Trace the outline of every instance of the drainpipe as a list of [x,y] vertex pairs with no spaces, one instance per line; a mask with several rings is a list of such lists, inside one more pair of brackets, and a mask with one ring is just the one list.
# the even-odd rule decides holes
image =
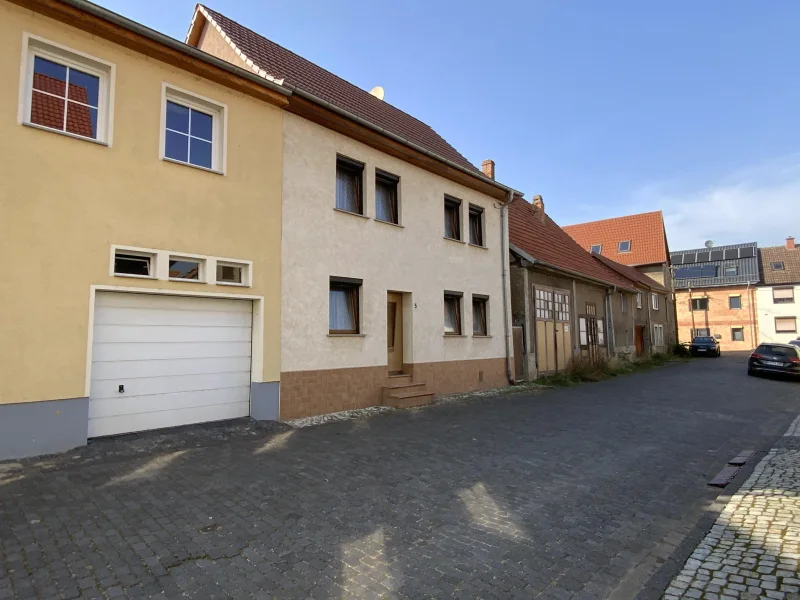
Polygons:
[[516,383],[511,361],[511,335],[512,337],[511,325],[509,321],[509,255],[507,231],[507,222],[508,206],[513,199],[513,192],[509,190],[508,197],[508,201],[500,208],[501,220],[501,249],[502,271],[503,307],[504,313],[505,347],[506,367],[509,384],[513,385]]

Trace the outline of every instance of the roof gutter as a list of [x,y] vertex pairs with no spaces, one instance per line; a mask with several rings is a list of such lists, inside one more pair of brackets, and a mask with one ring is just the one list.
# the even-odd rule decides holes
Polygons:
[[506,203],[515,195],[524,195],[518,191],[501,184],[477,171],[471,170],[426,149],[415,143],[393,133],[333,104],[291,84],[285,83],[284,86],[290,89],[293,94],[306,99],[325,108],[395,141],[413,149],[450,167],[475,178],[487,184],[504,191],[508,196]]
[[[611,287],[615,288],[620,287],[615,284],[608,282],[574,271],[539,260],[534,258],[524,251],[520,249],[513,244],[510,244],[511,251],[517,254],[529,262],[543,267],[570,275],[577,278],[601,285],[605,287]],[[619,288],[631,293],[635,293],[638,291],[634,288]]]
[[232,64],[208,54],[175,39],[122,16],[86,0],[58,0],[62,3],[140,35],[160,44],[226,71],[230,73],[248,80],[285,96],[291,96],[291,90],[284,86],[270,81],[260,76],[251,73]]

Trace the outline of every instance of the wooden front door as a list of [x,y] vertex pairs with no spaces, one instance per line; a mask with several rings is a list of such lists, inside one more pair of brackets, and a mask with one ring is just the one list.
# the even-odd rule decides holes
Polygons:
[[547,288],[531,285],[531,296],[534,300],[536,352],[537,370],[542,373],[564,370],[569,364],[572,354],[572,348],[570,326],[570,296],[566,291]]
[[644,326],[638,324],[635,329],[635,347],[637,356],[641,356],[644,352]]
[[387,295],[387,343],[388,369],[391,374],[403,373],[403,306],[402,294],[390,292]]

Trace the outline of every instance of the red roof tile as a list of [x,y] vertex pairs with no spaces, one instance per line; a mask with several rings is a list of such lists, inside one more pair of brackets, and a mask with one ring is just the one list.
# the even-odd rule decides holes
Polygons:
[[307,92],[438,155],[472,171],[481,172],[429,126],[395,107],[307,60],[217,12],[198,4],[198,9],[205,11],[237,48],[260,69],[275,78]]
[[[800,247],[790,249],[785,246],[758,248],[759,255],[763,277],[763,282],[768,285],[775,285],[793,283],[800,283]],[[772,263],[783,262],[784,269],[776,271],[772,269]]]
[[[633,266],[663,263],[668,261],[668,249],[662,211],[651,212],[562,227],[580,246],[589,251],[593,245],[602,245],[602,255],[619,263]],[[630,252],[618,252],[618,244],[622,241],[631,241]]]
[[601,262],[623,276],[641,285],[651,289],[667,292],[668,290],[663,286],[648,276],[642,273],[633,267],[619,263],[601,255],[592,254],[593,258]]
[[519,196],[515,197],[509,205],[509,236],[511,244],[528,254],[533,258],[558,268],[580,274],[592,279],[599,280],[612,286],[616,285],[630,290],[635,289],[632,282],[593,258],[590,253],[584,250],[546,214],[543,221],[534,213],[532,205]]

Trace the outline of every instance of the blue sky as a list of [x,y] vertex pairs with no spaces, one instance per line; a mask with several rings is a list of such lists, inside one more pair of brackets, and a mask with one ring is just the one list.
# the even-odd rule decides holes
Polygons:
[[[388,101],[428,123],[477,166],[486,157],[497,161],[497,179],[531,196],[542,193],[549,214],[562,225],[650,210],[664,210],[671,249],[699,246],[708,238],[719,244],[756,241],[761,245],[779,245],[789,235],[800,235],[800,21],[800,4],[794,0],[722,0],[651,2],[636,0],[461,1],[413,0],[388,4],[371,0],[305,1],[208,0],[208,5],[367,90],[382,84]],[[101,0],[103,6],[183,40],[195,3],[187,0]]]

